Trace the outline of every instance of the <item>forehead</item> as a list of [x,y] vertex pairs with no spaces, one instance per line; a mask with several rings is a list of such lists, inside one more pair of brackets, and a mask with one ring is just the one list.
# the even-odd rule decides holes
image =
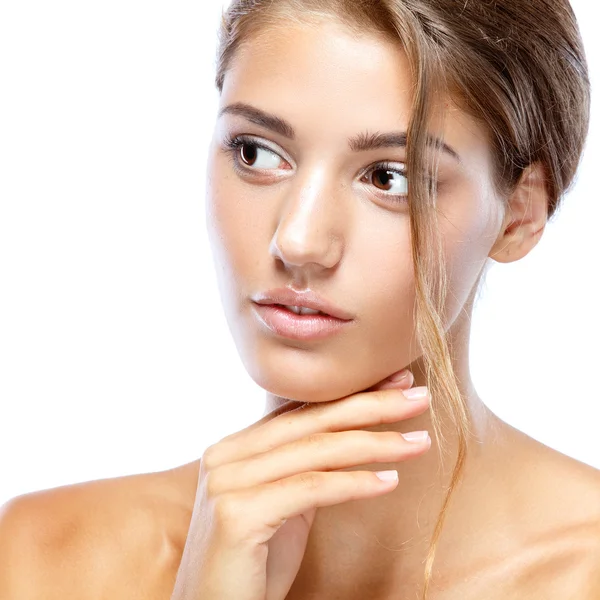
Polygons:
[[[312,144],[335,144],[362,131],[406,131],[412,107],[412,92],[414,84],[408,59],[400,44],[375,34],[359,35],[334,19],[323,19],[312,23],[291,23],[267,29],[248,39],[238,50],[225,77],[220,103],[221,107],[236,102],[248,103],[284,118],[292,124],[297,132],[298,144],[308,140]],[[433,106],[446,112],[444,121],[433,118],[428,129],[430,134],[440,137],[468,159],[480,158],[488,151],[485,133],[478,124],[455,106],[449,98],[435,98]]]

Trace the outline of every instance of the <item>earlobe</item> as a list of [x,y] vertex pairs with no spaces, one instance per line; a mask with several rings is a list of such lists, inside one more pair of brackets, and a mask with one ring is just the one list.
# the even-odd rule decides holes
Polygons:
[[541,238],[547,222],[549,199],[544,167],[541,163],[533,163],[526,168],[510,197],[507,201],[506,214],[497,239],[490,251],[489,257],[500,263],[509,263],[520,259],[527,255],[537,244]]

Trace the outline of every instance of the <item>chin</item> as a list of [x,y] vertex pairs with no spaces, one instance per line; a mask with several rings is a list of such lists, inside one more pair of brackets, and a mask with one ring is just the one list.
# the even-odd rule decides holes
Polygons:
[[[248,374],[258,386],[273,395],[298,402],[324,402],[333,401],[369,389],[409,362],[403,351],[395,355],[386,348],[384,352],[378,353],[374,351],[376,344],[371,340],[334,340],[330,343],[317,344],[311,347],[290,341],[285,343],[241,329],[234,329],[233,337],[239,356]],[[398,348],[406,347],[401,343]]]
[[326,402],[339,399],[366,389],[374,384],[365,372],[362,376],[356,369],[333,369],[322,366],[318,368],[313,365],[312,368],[297,366],[278,369],[255,363],[245,365],[249,375],[257,385],[267,392],[279,397],[300,402]]

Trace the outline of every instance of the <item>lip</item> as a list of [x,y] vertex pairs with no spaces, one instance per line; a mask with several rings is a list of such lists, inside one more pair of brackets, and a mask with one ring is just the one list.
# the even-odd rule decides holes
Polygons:
[[307,341],[321,340],[340,332],[350,324],[352,320],[344,320],[328,315],[299,315],[281,306],[274,304],[259,304],[254,302],[252,308],[262,323],[276,335],[294,340]]
[[273,305],[277,304],[291,306],[298,306],[320,311],[324,313],[328,316],[343,321],[351,321],[353,318],[351,314],[315,293],[310,289],[299,292],[289,288],[276,288],[259,294],[251,299],[258,305]]

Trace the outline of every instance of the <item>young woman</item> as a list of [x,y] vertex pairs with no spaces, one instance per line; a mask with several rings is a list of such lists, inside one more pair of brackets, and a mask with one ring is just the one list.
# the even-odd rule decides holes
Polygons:
[[469,375],[469,327],[476,291],[488,263],[518,261],[534,248],[575,175],[589,125],[589,80],[577,23],[567,0],[302,0],[234,0],[223,18],[217,77],[220,102],[207,173],[207,216],[222,298],[231,331],[248,372],[268,394],[262,420],[213,444],[199,460],[166,472],[99,481],[22,496],[6,505],[0,526],[0,597],[6,600],[83,598],[202,600],[258,600],[427,598],[431,600],[535,598],[592,600],[600,597],[600,472],[541,444],[496,417],[478,397]]

